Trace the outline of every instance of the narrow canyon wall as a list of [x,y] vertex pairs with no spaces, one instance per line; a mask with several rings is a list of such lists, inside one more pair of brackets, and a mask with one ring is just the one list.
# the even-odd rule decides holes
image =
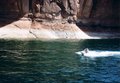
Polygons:
[[90,17],[90,19],[94,20],[94,23],[96,20],[99,24],[106,25],[111,25],[116,26],[114,25],[120,26],[120,0],[93,0],[93,5]]
[[[29,12],[33,13],[34,18],[47,19],[65,19],[73,21],[80,21],[80,23],[92,24],[107,25],[115,25],[120,26],[120,4],[120,0],[2,0],[4,1],[0,1],[0,16],[4,17],[4,15],[9,15],[12,11],[12,14],[24,14]],[[8,12],[7,13],[7,14],[4,13]]]
[[20,16],[24,16],[22,15],[29,12],[29,0],[3,0],[1,1],[0,2],[0,18],[9,18],[10,19],[15,18],[19,18]]

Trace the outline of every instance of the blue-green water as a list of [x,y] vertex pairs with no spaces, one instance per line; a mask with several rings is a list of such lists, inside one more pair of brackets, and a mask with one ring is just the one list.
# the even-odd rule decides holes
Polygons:
[[120,51],[120,39],[112,39],[108,40],[93,40],[67,41],[64,40],[60,41],[44,41],[34,40],[29,41],[9,40],[0,40],[0,83],[120,83],[120,55],[117,56],[119,57],[112,56],[95,58],[93,59],[86,57],[79,57],[81,56],[75,54],[75,52],[82,50],[87,47],[88,48],[92,50],[97,50]]

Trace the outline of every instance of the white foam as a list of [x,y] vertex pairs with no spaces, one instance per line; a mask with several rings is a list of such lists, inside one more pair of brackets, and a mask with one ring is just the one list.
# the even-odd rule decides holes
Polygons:
[[[88,53],[84,53],[84,56],[89,57],[94,57],[92,58],[97,57],[103,57],[116,56],[120,56],[120,51],[89,51]],[[77,52],[75,52],[76,54],[81,55],[82,55],[81,51]]]

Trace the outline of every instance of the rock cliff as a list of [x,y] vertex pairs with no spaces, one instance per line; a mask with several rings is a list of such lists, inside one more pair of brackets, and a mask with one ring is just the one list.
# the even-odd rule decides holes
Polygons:
[[35,17],[39,18],[52,19],[63,19],[67,18],[68,20],[80,22],[79,21],[82,23],[100,25],[110,26],[108,25],[113,26],[119,26],[120,20],[120,0],[34,0],[32,5],[33,7],[32,12],[33,12]]
[[[80,39],[91,38],[91,36],[99,37],[99,38],[109,37],[113,36],[119,37],[120,27],[120,0],[9,0],[2,0],[4,1],[0,1],[0,28],[1,26],[0,30],[1,34],[0,33],[0,38],[7,38],[12,37],[12,38],[16,37],[20,38],[22,37],[29,38],[27,37],[34,38],[59,38],[76,39]],[[112,33],[112,35],[102,35],[100,34],[107,33],[108,32]],[[91,34],[91,33],[89,35],[89,32],[97,32],[98,34],[98,31],[100,35],[97,34],[96,33]],[[27,18],[27,21],[23,21],[26,20]],[[22,20],[20,19],[23,18]]]
[[106,25],[106,26],[110,25],[111,26],[120,26],[120,0],[10,0],[12,1],[6,0],[2,0],[4,1],[0,1],[0,17],[5,17],[5,15],[7,16],[14,15],[10,17],[15,17],[15,11],[18,15],[19,15],[31,12],[35,18],[46,19],[66,19],[70,21],[76,21],[80,23],[89,24]]

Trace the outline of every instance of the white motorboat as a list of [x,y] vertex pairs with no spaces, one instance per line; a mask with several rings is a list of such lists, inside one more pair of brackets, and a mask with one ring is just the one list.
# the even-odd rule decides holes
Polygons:
[[120,51],[99,51],[101,50],[93,51],[95,50],[92,51],[87,48],[82,51],[77,52],[75,53],[82,56],[91,57],[105,57],[112,56],[116,56],[120,55]]

